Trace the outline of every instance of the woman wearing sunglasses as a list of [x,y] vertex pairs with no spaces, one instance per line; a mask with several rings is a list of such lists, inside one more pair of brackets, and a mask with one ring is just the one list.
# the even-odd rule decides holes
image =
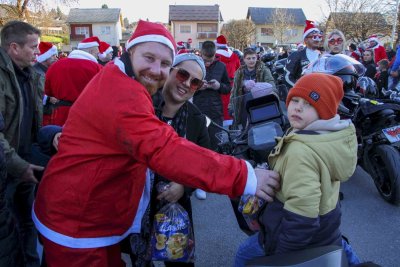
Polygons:
[[[206,72],[203,60],[194,54],[190,53],[184,53],[176,56],[172,67],[162,90],[162,101],[156,109],[156,114],[160,119],[174,128],[178,135],[187,139],[198,145],[206,148],[210,148],[210,141],[206,124],[206,117],[189,100],[198,89],[202,87]],[[152,226],[155,213],[168,203],[173,203],[178,202],[188,213],[193,228],[192,211],[190,196],[194,189],[185,187],[182,185],[168,180],[160,175],[155,174],[153,183],[150,203],[152,203],[148,208],[147,216],[143,218],[141,238],[135,236],[131,238],[131,244],[134,256],[132,258],[135,262],[135,266],[150,266],[148,261],[146,265],[146,249],[150,241],[146,236],[149,237],[151,229],[147,226]],[[194,263],[171,262],[165,262],[165,266],[194,266]],[[156,190],[162,186],[164,190],[160,194]],[[143,241],[147,244],[145,246],[141,245]]]
[[340,30],[334,29],[332,32],[328,33],[325,39],[325,43],[324,45],[326,52],[333,55],[337,54],[344,53],[346,40],[344,35]]

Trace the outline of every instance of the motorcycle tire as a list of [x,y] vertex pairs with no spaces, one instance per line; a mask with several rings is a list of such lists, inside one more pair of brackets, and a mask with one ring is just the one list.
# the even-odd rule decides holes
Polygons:
[[364,166],[368,166],[368,172],[372,177],[377,188],[382,197],[387,201],[394,204],[400,204],[400,153],[395,147],[388,145],[379,145],[371,149],[371,150],[368,154],[368,158],[369,162],[364,162]]

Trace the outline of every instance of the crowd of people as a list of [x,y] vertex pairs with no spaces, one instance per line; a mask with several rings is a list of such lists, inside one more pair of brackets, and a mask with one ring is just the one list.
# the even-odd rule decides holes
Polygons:
[[[348,249],[348,244],[341,238],[339,192],[340,182],[348,179],[354,172],[357,160],[357,144],[354,127],[349,121],[340,120],[336,110],[343,95],[343,80],[324,74],[301,75],[304,68],[319,57],[323,35],[311,21],[307,21],[303,36],[305,48],[287,55],[285,82],[291,89],[286,100],[290,128],[269,156],[270,170],[253,167],[248,161],[216,153],[219,141],[216,137],[225,121],[232,120],[232,129],[244,129],[247,123],[244,102],[234,101],[247,93],[263,90],[276,95],[275,82],[270,70],[256,55],[265,49],[260,45],[244,50],[243,61],[228,47],[228,41],[222,34],[213,41],[204,41],[200,50],[187,50],[163,25],[141,20],[122,52],[92,35],[79,43],[76,49],[60,60],[56,46],[39,40],[41,31],[26,22],[12,21],[2,27],[0,54],[0,168],[0,266],[59,266],[121,266],[126,266],[121,259],[121,252],[129,253],[133,266],[152,266],[150,251],[153,221],[158,210],[169,203],[179,203],[187,212],[193,225],[190,197],[193,192],[200,199],[206,199],[206,191],[227,195],[233,199],[249,193],[270,203],[259,216],[263,230],[253,235],[239,247],[234,266],[243,266],[247,260],[264,255],[271,255],[323,245],[338,245]],[[400,64],[393,55],[390,62],[376,37],[371,37],[369,49],[362,52],[363,64],[382,88],[388,88],[388,76],[397,77],[391,69]],[[326,53],[344,53],[346,41],[343,32],[335,30],[325,36]],[[193,262],[165,262],[165,266],[195,266]],[[43,245],[44,253],[38,257],[37,240]],[[341,155],[342,162],[336,161],[332,149]],[[358,48],[350,44],[354,57],[358,56]],[[351,264],[360,263],[353,253]],[[327,144],[315,151],[314,147],[321,143]]]

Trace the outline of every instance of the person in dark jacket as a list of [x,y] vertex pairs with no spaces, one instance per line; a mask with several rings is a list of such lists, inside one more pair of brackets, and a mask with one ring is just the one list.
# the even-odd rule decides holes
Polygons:
[[[15,223],[7,204],[5,193],[7,174],[6,159],[3,147],[0,142],[0,266],[13,266],[17,267],[24,266],[22,253],[21,246],[18,235]],[[4,121],[3,117],[0,112],[0,132],[4,131]]]
[[374,61],[374,55],[372,50],[365,50],[362,56],[362,64],[365,66],[366,70],[364,76],[366,76],[372,79],[374,79],[377,71],[376,69],[376,65]]
[[[220,94],[228,94],[231,90],[230,80],[225,65],[221,62],[215,59],[216,49],[215,43],[211,41],[205,41],[202,46],[201,55],[204,61],[206,69],[205,83],[194,95],[193,102],[201,111],[217,124],[221,126],[223,125],[223,108]],[[211,149],[215,150],[217,149],[218,141],[216,135],[220,130],[215,127],[211,126],[209,128],[208,127],[211,145]]]
[[[209,148],[210,143],[205,116],[189,100],[193,95],[202,85],[206,72],[204,64],[202,59],[194,54],[186,53],[176,56],[173,66],[164,86],[162,92],[163,101],[156,106],[156,115],[163,121],[175,129],[180,136],[185,138],[202,147]],[[193,228],[192,211],[190,196],[193,189],[168,180],[160,175],[155,174],[151,195],[151,201],[145,216],[142,221],[142,229],[140,234],[133,234],[130,239],[132,253],[131,258],[134,263],[133,266],[150,266],[150,263],[146,261],[146,252],[149,245],[152,223],[155,213],[168,203],[177,202],[187,211]],[[169,262],[165,262],[165,266],[194,266],[194,263]],[[159,194],[156,189],[162,184],[167,184],[166,190]]]
[[288,89],[292,88],[295,82],[301,77],[303,69],[310,63],[318,59],[320,55],[319,47],[323,37],[320,30],[316,27],[312,21],[306,20],[306,24],[303,35],[303,40],[307,48],[291,53],[287,59],[287,62],[285,66],[285,71],[284,82]]
[[6,186],[7,200],[13,213],[17,220],[18,229],[22,242],[24,259],[27,266],[39,266],[39,257],[36,250],[37,238],[37,233],[33,223],[31,213],[34,197],[34,193],[37,181],[37,173],[44,168],[33,163],[32,150],[32,144],[36,141],[37,133],[42,123],[42,112],[43,84],[39,75],[33,70],[32,66],[35,62],[38,49],[40,30],[27,23],[19,21],[10,21],[1,29],[0,69],[0,110],[4,119],[5,129],[0,135],[0,140],[7,158],[7,181]]

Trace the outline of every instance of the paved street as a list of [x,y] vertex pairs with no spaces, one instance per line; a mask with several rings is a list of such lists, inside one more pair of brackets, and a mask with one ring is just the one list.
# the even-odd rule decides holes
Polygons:
[[[385,267],[400,267],[400,208],[389,204],[382,200],[371,179],[362,169],[358,168],[354,176],[341,187],[345,197],[342,203],[343,216],[342,221],[342,231],[349,239],[361,259],[365,261],[373,261]],[[233,258],[239,243],[247,237],[238,227],[228,199],[227,197],[209,193],[207,199],[203,201],[197,200],[194,196],[192,200],[194,211],[194,215],[196,239],[196,252],[197,258],[196,267],[232,266]],[[160,264],[156,266],[164,266]]]

